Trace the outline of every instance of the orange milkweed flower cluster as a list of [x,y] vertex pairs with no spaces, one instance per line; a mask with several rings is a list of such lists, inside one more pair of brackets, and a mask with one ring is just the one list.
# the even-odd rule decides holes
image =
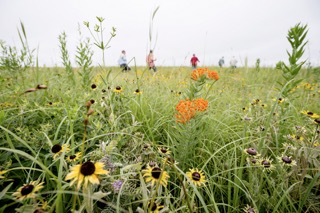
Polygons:
[[193,100],[189,100],[188,98],[185,100],[180,100],[176,107],[177,114],[175,116],[177,120],[176,121],[176,122],[181,123],[185,123],[195,116],[196,114],[196,112],[201,112],[205,111],[208,107],[208,100],[206,100],[202,98],[195,99]]
[[203,76],[207,77],[209,79],[215,80],[219,80],[219,76],[217,72],[212,70],[210,70],[207,68],[198,68],[194,70],[193,70],[191,74],[191,78],[194,80],[197,80]]

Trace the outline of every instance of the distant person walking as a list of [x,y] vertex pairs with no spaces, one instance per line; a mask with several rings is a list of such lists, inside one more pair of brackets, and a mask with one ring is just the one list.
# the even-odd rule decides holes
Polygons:
[[198,58],[197,58],[195,54],[194,53],[190,61],[193,69],[196,69],[197,67],[197,63],[200,62]]
[[218,63],[220,68],[222,68],[224,66],[225,60],[224,62],[224,57],[222,57],[219,61]]
[[154,59],[153,51],[151,49],[146,59],[147,64],[149,68],[150,71],[152,68],[155,73],[157,70],[156,66],[155,65],[154,61],[156,61],[155,57]]
[[132,69],[128,66],[126,56],[126,51],[124,50],[123,49],[118,60],[119,65],[123,72],[131,70]]
[[239,61],[236,60],[234,56],[233,56],[231,60],[230,61],[230,65],[232,69],[238,68],[237,67],[237,62]]

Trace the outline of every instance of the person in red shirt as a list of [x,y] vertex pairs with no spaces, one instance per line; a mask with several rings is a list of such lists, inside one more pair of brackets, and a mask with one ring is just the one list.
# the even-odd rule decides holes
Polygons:
[[200,62],[199,60],[195,55],[194,53],[193,56],[190,61],[193,69],[196,69],[197,67],[197,63]]

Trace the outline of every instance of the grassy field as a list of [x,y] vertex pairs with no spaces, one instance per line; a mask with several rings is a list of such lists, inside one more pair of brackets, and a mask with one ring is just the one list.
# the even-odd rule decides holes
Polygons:
[[75,68],[72,75],[63,68],[44,68],[34,67],[21,72],[1,71],[0,82],[0,173],[1,177],[0,212],[216,212],[320,212],[319,165],[319,124],[320,76],[317,70],[303,68],[296,77],[304,79],[284,97],[285,86],[276,82],[283,82],[282,71],[272,68],[249,68],[243,67],[234,69],[211,67],[194,71],[188,67],[159,67],[155,74],[143,67],[133,67],[130,72],[121,72],[118,67],[94,68],[90,73],[90,79],[85,80]]

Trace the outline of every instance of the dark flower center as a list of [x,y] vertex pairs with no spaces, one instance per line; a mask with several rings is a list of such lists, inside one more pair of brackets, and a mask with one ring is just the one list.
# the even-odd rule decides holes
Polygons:
[[296,140],[297,138],[299,141],[300,137],[301,136],[296,136]]
[[282,156],[282,161],[285,163],[290,164],[292,161],[290,157],[286,156],[284,156],[283,158]]
[[92,99],[90,100],[91,104],[94,104],[96,102],[94,101],[96,100]]
[[254,164],[256,164],[257,160],[253,158],[252,160],[251,158],[251,162]]
[[271,167],[271,163],[269,161],[265,160],[263,160],[261,164],[266,168],[270,168]]
[[200,173],[196,172],[193,172],[192,175],[192,179],[195,181],[200,181],[201,176]]
[[308,115],[312,116],[314,113],[309,111],[308,110],[307,115]]
[[[151,209],[151,211],[153,211],[157,210],[157,204],[155,203],[153,203]],[[149,206],[150,208],[150,204],[149,202]]]
[[71,155],[68,157],[72,160],[76,158],[76,155]]
[[320,119],[318,118],[314,120],[317,124],[320,124]]
[[83,176],[88,176],[94,174],[95,170],[95,165],[91,162],[89,161],[87,162],[82,165],[80,170],[81,174],[85,175]]
[[249,148],[245,151],[250,155],[257,155],[257,151],[253,148]]
[[121,88],[122,87],[118,86],[117,85],[116,90],[121,90]]
[[136,89],[135,92],[138,93],[141,91],[138,89]]
[[167,154],[167,149],[163,148],[159,149],[161,150],[161,152],[165,154],[166,152]]
[[51,150],[53,153],[57,153],[61,151],[62,150],[62,146],[58,144],[54,145],[51,149]]
[[98,87],[94,84],[92,84],[91,87],[93,89],[97,88]]
[[282,98],[277,99],[280,101],[282,101]]
[[24,186],[21,190],[21,194],[24,196],[29,194],[33,191],[34,187],[33,185],[28,185]]
[[152,169],[151,174],[153,178],[158,179],[159,179],[161,173],[161,169],[157,167],[156,167]]
[[107,91],[104,89],[102,89],[102,92],[105,93]]

